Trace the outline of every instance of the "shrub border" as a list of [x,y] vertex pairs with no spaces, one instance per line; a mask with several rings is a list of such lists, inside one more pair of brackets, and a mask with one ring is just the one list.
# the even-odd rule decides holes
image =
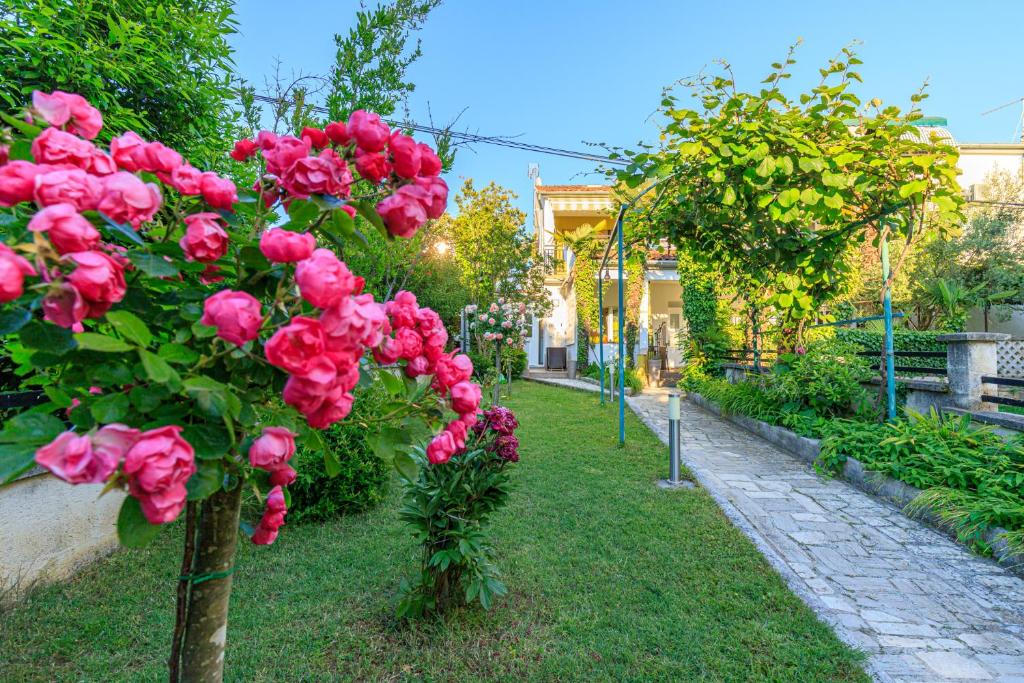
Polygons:
[[[895,505],[908,517],[920,521],[966,547],[956,536],[955,532],[926,507],[918,514],[910,515],[906,513],[905,507],[921,494],[922,490],[877,472],[866,469],[862,463],[849,455],[844,463],[841,477],[856,488]],[[684,392],[688,400],[707,411],[749,431],[812,466],[820,455],[820,440],[801,436],[783,427],[773,425],[742,415],[723,413],[719,406],[695,392]],[[988,527],[982,534],[982,539],[990,546],[999,566],[1020,577],[1024,577],[1024,558],[1011,553],[1005,540],[1000,536],[1008,531],[1001,527]]]

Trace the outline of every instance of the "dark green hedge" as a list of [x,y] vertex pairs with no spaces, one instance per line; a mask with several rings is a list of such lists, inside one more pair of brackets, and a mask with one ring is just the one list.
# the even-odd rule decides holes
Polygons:
[[[895,351],[932,351],[945,352],[947,344],[937,341],[937,337],[947,333],[943,332],[900,330],[895,330],[893,339]],[[866,351],[876,351],[881,352],[884,346],[884,332],[858,329],[840,328],[836,330],[836,338],[845,342],[857,344]],[[901,359],[897,356],[897,364],[939,368],[946,368],[946,358],[907,358]]]

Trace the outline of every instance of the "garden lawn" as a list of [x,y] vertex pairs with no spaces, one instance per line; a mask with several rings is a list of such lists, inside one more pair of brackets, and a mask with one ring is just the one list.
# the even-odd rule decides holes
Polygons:
[[[859,654],[845,647],[784,584],[753,547],[701,490],[662,491],[653,485],[666,467],[665,446],[631,414],[627,415],[628,446],[618,448],[615,407],[600,408],[594,396],[543,385],[516,383],[510,405],[519,414],[522,462],[514,470],[515,493],[492,525],[499,563],[511,592],[490,611],[462,610],[445,619],[403,625],[394,620],[390,600],[401,577],[413,571],[418,549],[396,515],[397,493],[376,511],[322,525],[288,525],[272,548],[242,543],[230,615],[226,676],[229,681],[423,680],[866,681]],[[69,583],[39,589],[19,607],[0,616],[0,681],[161,681],[172,622],[181,530],[177,525],[145,551],[122,551],[96,564]]]

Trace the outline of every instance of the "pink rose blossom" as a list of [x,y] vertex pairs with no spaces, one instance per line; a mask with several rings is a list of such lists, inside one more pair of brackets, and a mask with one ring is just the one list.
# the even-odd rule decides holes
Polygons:
[[31,147],[31,153],[37,163],[62,164],[69,164],[84,169],[88,166],[89,160],[97,150],[91,143],[81,138],[56,128],[47,128],[33,140]]
[[355,165],[356,169],[360,176],[375,185],[379,184],[390,175],[391,167],[387,160],[383,154],[360,151],[356,156]]
[[188,259],[205,263],[211,263],[223,257],[228,248],[229,238],[227,233],[222,226],[223,220],[218,213],[204,212],[186,216],[184,220],[187,227],[184,235],[178,243]]
[[333,150],[326,149],[317,157],[308,156],[296,160],[282,175],[282,184],[289,193],[295,196],[304,197],[315,194],[321,194],[342,197],[348,196],[353,179],[347,165]]
[[396,131],[391,137],[389,143],[389,149],[391,153],[392,163],[395,173],[400,177],[410,179],[415,177],[419,174],[421,166],[421,151],[419,146],[413,138]]
[[326,147],[330,144],[330,140],[325,131],[311,127],[304,127],[300,134],[300,138],[310,143],[313,148],[320,150]]
[[320,319],[325,333],[328,350],[332,352],[351,352],[361,356],[365,347],[376,347],[382,342],[384,329],[388,322],[382,305],[374,301],[373,296],[368,293],[356,296],[343,297],[339,304],[325,309]]
[[475,414],[479,407],[481,399],[481,391],[479,386],[469,381],[462,381],[451,387],[451,406],[453,410],[461,415],[472,413]]
[[377,114],[361,110],[356,110],[351,114],[346,128],[347,132],[356,143],[360,149],[369,152],[379,152],[383,150],[388,142],[390,131],[388,127]]
[[434,465],[447,463],[450,459],[459,449],[451,432],[445,430],[433,438],[427,447],[426,452],[429,462]]
[[298,233],[278,228],[272,228],[264,232],[260,240],[260,250],[267,259],[274,263],[286,263],[302,261],[311,257],[316,245],[315,237],[310,233]]
[[426,177],[439,175],[443,169],[442,161],[430,146],[423,143],[419,143],[421,162],[419,171],[420,175]]
[[127,290],[122,265],[112,257],[105,253],[97,251],[85,251],[67,254],[64,258],[77,266],[66,279],[77,291],[86,304],[86,317],[95,318],[103,315],[113,304],[122,300]]
[[230,156],[237,161],[244,162],[253,157],[260,148],[254,141],[247,139],[243,139],[235,142],[233,149],[230,153]]
[[442,394],[452,387],[460,382],[469,380],[472,376],[473,366],[471,359],[462,353],[458,355],[442,355],[435,364],[435,388],[440,389]]
[[99,150],[93,150],[93,153],[87,161],[84,169],[90,173],[97,176],[105,176],[117,172],[118,166],[111,156]]
[[201,184],[202,180],[202,172],[188,164],[182,164],[171,172],[169,184],[173,187],[181,194],[185,196],[197,196],[202,194]]
[[49,206],[36,213],[28,223],[28,229],[33,232],[44,232],[59,254],[93,250],[100,241],[100,234],[93,225],[76,211],[75,207],[70,204],[61,203]]
[[333,143],[338,145],[347,146],[352,141],[347,131],[346,124],[342,122],[332,122],[325,127],[324,132]]
[[200,178],[200,187],[203,198],[212,208],[233,211],[234,204],[238,202],[238,198],[236,186],[231,180],[223,178],[212,172],[203,172]]
[[136,152],[147,144],[139,135],[130,130],[122,135],[112,139],[110,145],[110,153],[116,164],[121,168],[132,173],[141,169],[135,157]]
[[35,184],[35,179],[37,175],[53,169],[47,166],[39,166],[26,161],[16,160],[0,166],[0,207],[12,207],[19,203],[32,200]]
[[163,524],[174,520],[184,507],[187,493],[185,484],[196,470],[193,447],[180,435],[182,427],[170,425],[141,433],[125,455],[124,472],[128,477],[130,494],[139,500],[144,515],[151,524]]
[[432,374],[432,366],[429,359],[425,355],[420,355],[409,360],[405,367],[405,373],[408,377],[413,378],[420,376],[424,376]]
[[[117,423],[112,423],[102,427],[91,436],[91,440],[94,454],[106,461],[112,461],[115,467],[123,460],[128,451],[135,443],[141,434],[139,430]],[[89,387],[89,393],[95,395],[102,394],[102,390],[98,387]]]
[[291,374],[305,375],[311,371],[317,358],[324,353],[325,346],[324,331],[319,320],[297,315],[289,324],[279,329],[267,342],[264,349],[267,361]]
[[0,242],[0,302],[12,301],[22,296],[25,276],[37,274],[35,268],[25,259]]
[[83,137],[91,140],[96,137],[102,127],[102,114],[80,95],[57,90],[49,94],[38,91],[33,91],[33,107],[46,122],[55,127],[62,127],[68,125],[77,133]]
[[96,210],[104,189],[104,181],[79,169],[59,169],[41,173],[35,177],[34,197],[39,206],[47,206],[59,203],[70,203],[79,211]]
[[81,331],[81,322],[86,316],[88,312],[88,307],[76,288],[67,282],[63,282],[51,287],[43,299],[41,305],[45,319],[61,327]]
[[120,171],[104,178],[101,197],[96,208],[116,223],[127,223],[137,230],[143,223],[151,220],[162,204],[162,197],[156,184],[143,182],[134,174],[124,171]]
[[459,450],[463,450],[465,447],[465,443],[468,431],[468,427],[466,423],[460,420],[451,421],[444,430],[451,434],[456,446]]
[[387,314],[391,317],[392,323],[396,328],[408,327],[412,327],[417,324],[418,307],[417,300],[414,294],[408,291],[402,290],[395,295],[393,300],[386,303],[385,306]]
[[252,542],[259,545],[268,545],[273,543],[278,535],[280,527],[283,526],[287,508],[282,488],[277,484],[268,494],[264,513],[251,538]]
[[393,194],[387,197],[377,204],[376,208],[391,235],[408,238],[413,236],[416,232],[428,219],[424,204],[431,201],[429,194],[424,190],[415,185],[408,185],[400,188]]
[[159,142],[149,142],[133,148],[132,157],[137,166],[138,170],[147,171],[160,175],[162,180],[167,181],[174,169],[183,165],[184,161],[180,153]]
[[424,209],[429,219],[437,219],[443,214],[447,206],[448,192],[448,187],[445,181],[438,177],[429,177],[427,178],[417,178],[415,182],[417,187],[421,188],[426,194],[427,198],[423,200]]
[[272,150],[277,145],[278,137],[276,134],[270,131],[263,130],[258,133],[255,138],[255,143],[264,151]]
[[273,147],[263,147],[266,161],[266,169],[268,173],[279,176],[284,175],[294,163],[309,156],[311,149],[311,145],[309,141],[289,136],[277,137]]
[[296,434],[283,427],[265,427],[262,432],[261,436],[255,439],[249,449],[249,461],[252,466],[270,472],[286,467],[287,463],[296,452],[295,438]]
[[204,302],[204,312],[199,322],[204,325],[216,327],[218,337],[237,346],[241,346],[257,337],[264,320],[260,302],[248,293],[226,289],[207,298]]
[[401,347],[395,339],[389,337],[384,339],[380,346],[374,348],[372,352],[375,360],[380,364],[385,366],[394,364],[400,357],[401,351]]
[[88,436],[79,436],[68,430],[46,445],[36,450],[35,459],[37,463],[59,478],[71,484],[102,483],[116,470],[119,460],[112,457],[107,450],[101,454],[96,452]]
[[356,279],[344,263],[339,260],[331,250],[322,248],[315,250],[309,258],[299,262],[296,268],[295,278],[303,298],[312,305],[319,308],[326,308],[339,303],[342,298],[351,294],[356,289]]

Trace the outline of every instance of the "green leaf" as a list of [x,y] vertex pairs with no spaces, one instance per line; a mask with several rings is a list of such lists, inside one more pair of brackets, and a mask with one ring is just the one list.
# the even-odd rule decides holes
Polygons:
[[323,450],[325,471],[328,477],[336,477],[341,471],[341,465],[337,455],[332,448],[326,446]]
[[8,124],[28,137],[33,138],[37,137],[42,131],[41,127],[29,123],[21,119],[2,112],[0,112],[0,117]]
[[373,434],[367,435],[367,441],[371,448],[378,457],[387,460],[391,460],[394,456],[397,449],[406,443],[404,430],[393,427],[383,427],[380,432]]
[[17,332],[25,326],[31,319],[31,311],[21,308],[11,308],[10,310],[0,311],[0,335],[5,335]]
[[405,392],[405,385],[401,378],[391,371],[383,367],[378,373],[378,377],[390,396],[402,396]]
[[148,522],[142,512],[141,507],[137,499],[131,496],[127,496],[122,505],[118,516],[117,525],[118,537],[121,545],[130,548],[142,548],[152,541],[160,531],[162,525],[153,525]]
[[187,394],[196,401],[200,408],[209,415],[216,417],[228,416],[237,417],[241,409],[241,404],[239,400],[226,386],[207,376],[201,376],[187,379],[182,383]]
[[90,412],[97,422],[103,424],[122,421],[130,408],[130,402],[128,396],[123,393],[119,392],[105,395],[97,399],[90,404]]
[[[140,246],[144,246],[145,243],[135,230],[130,225],[117,223],[105,215],[100,213],[103,220],[102,229],[109,234],[118,235]],[[131,253],[128,257],[131,258]]]
[[133,348],[124,341],[108,336],[96,333],[81,333],[73,336],[80,350],[88,350],[101,352],[116,353],[129,351]]
[[34,455],[38,447],[45,444],[23,443],[15,443],[13,444],[4,444],[0,449],[0,485],[9,483],[30,469],[35,465]]
[[191,476],[186,484],[188,500],[193,501],[205,499],[222,488],[224,481],[224,470],[222,464],[218,459],[213,461],[200,461],[197,465],[196,472]]
[[419,468],[416,462],[408,453],[401,452],[395,454],[393,462],[395,468],[402,477],[409,481],[415,481],[418,476]]
[[199,354],[183,344],[175,343],[168,343],[160,346],[158,353],[159,357],[170,363],[185,365],[190,365],[196,362],[199,358]]
[[183,437],[192,445],[197,459],[221,459],[226,455],[233,444],[231,437],[223,425],[215,423],[198,423],[186,426],[183,432]]
[[837,193],[830,195],[826,195],[824,198],[824,204],[830,208],[837,209],[841,209],[844,205],[844,201],[842,197],[839,193]]
[[793,296],[788,293],[782,293],[778,295],[778,305],[782,308],[788,308],[792,307],[794,300]]
[[376,210],[375,206],[370,202],[366,200],[360,200],[349,203],[355,207],[359,214],[361,216],[375,227],[386,237],[390,236],[382,219]]
[[176,384],[181,381],[178,374],[166,360],[157,355],[139,348],[138,353],[147,377],[154,382],[161,384]]
[[775,160],[771,157],[767,156],[763,158],[755,169],[756,175],[763,178],[767,177],[773,173],[775,169]]
[[726,187],[723,193],[722,202],[725,206],[730,206],[734,204],[736,200],[736,191],[732,185]]
[[826,166],[825,161],[819,157],[812,158],[804,157],[800,157],[798,160],[798,165],[801,171],[806,173],[815,172],[821,172]]
[[152,340],[152,334],[144,322],[131,312],[124,310],[110,311],[106,314],[107,321],[124,337],[143,347],[148,346]]
[[71,331],[53,324],[39,321],[32,321],[23,327],[19,332],[19,338],[22,344],[28,348],[44,350],[48,353],[56,355],[62,355],[75,347],[75,341]]
[[159,278],[165,278],[174,277],[178,275],[180,271],[173,263],[166,260],[164,256],[141,251],[133,250],[128,253],[129,260],[138,268],[143,272],[152,277]]
[[822,195],[816,190],[812,188],[806,188],[800,194],[800,201],[804,204],[810,206],[817,204],[821,199]]
[[781,206],[788,208],[797,202],[800,197],[800,190],[796,188],[789,188],[779,193],[778,197],[778,201]]
[[72,406],[72,400],[69,395],[58,387],[52,385],[44,388],[44,392],[53,404],[58,408],[67,408]]
[[899,187],[898,193],[900,197],[905,199],[914,194],[917,194],[924,191],[928,186],[928,180],[916,180],[906,183]]

